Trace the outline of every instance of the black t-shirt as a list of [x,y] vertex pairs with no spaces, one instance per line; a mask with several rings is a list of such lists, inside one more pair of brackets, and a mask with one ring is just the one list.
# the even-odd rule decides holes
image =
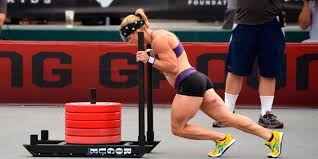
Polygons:
[[0,0],[0,13],[6,14],[7,10],[7,0]]
[[272,20],[281,13],[283,0],[237,0],[237,5],[236,16],[235,20],[237,24],[241,24],[254,25],[263,24]]

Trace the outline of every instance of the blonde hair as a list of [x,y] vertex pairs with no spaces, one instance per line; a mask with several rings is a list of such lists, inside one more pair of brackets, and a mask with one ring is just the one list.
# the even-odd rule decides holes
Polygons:
[[140,20],[143,20],[145,23],[144,27],[149,28],[150,28],[150,26],[147,16],[145,14],[144,10],[140,8],[136,10],[135,13],[136,14],[132,14],[125,17],[122,22],[120,26],[120,28],[122,28],[131,23],[133,23]]

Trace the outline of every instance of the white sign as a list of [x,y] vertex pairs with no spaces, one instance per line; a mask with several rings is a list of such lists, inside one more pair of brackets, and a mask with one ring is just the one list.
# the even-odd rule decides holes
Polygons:
[[100,4],[103,8],[107,7],[111,6],[109,5],[115,0],[96,0],[99,4],[100,2]]
[[227,0],[188,0],[188,6],[222,6],[226,4],[227,4]]
[[16,3],[29,4],[40,4],[38,3],[51,4],[52,2],[52,0],[7,0],[7,3],[14,3],[12,4]]
[[97,154],[102,155],[127,155],[132,154],[132,149],[130,148],[89,148],[89,151],[88,151],[90,155],[99,155]]

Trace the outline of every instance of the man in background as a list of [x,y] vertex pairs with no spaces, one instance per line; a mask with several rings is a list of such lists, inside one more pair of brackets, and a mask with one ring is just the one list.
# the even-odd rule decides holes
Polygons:
[[0,0],[0,39],[2,39],[1,33],[3,24],[4,24],[6,18],[7,4],[7,0]]
[[[283,1],[281,0],[237,0],[236,8],[235,23],[232,32],[229,49],[226,62],[226,71],[228,72],[226,80],[225,96],[224,100],[226,105],[231,112],[234,112],[236,102],[242,87],[243,78],[251,74],[254,62],[258,60],[259,78],[259,97],[261,104],[261,110],[258,125],[272,129],[283,128],[283,123],[278,120],[276,116],[272,112],[272,106],[274,99],[276,79],[282,77],[283,71],[285,40],[284,34],[281,27],[285,24],[283,21],[278,19],[285,19],[282,17]],[[224,125],[218,121],[213,123],[213,127],[221,127]]]
[[303,41],[306,42],[318,42],[318,0],[304,0],[304,3],[303,8],[299,16],[299,25],[302,29],[306,29],[310,28],[310,39]]

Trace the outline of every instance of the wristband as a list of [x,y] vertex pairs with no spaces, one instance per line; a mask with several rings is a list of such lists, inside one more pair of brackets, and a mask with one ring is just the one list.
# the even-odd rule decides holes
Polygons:
[[150,55],[147,62],[153,65],[156,59],[157,58],[155,58],[151,56]]

